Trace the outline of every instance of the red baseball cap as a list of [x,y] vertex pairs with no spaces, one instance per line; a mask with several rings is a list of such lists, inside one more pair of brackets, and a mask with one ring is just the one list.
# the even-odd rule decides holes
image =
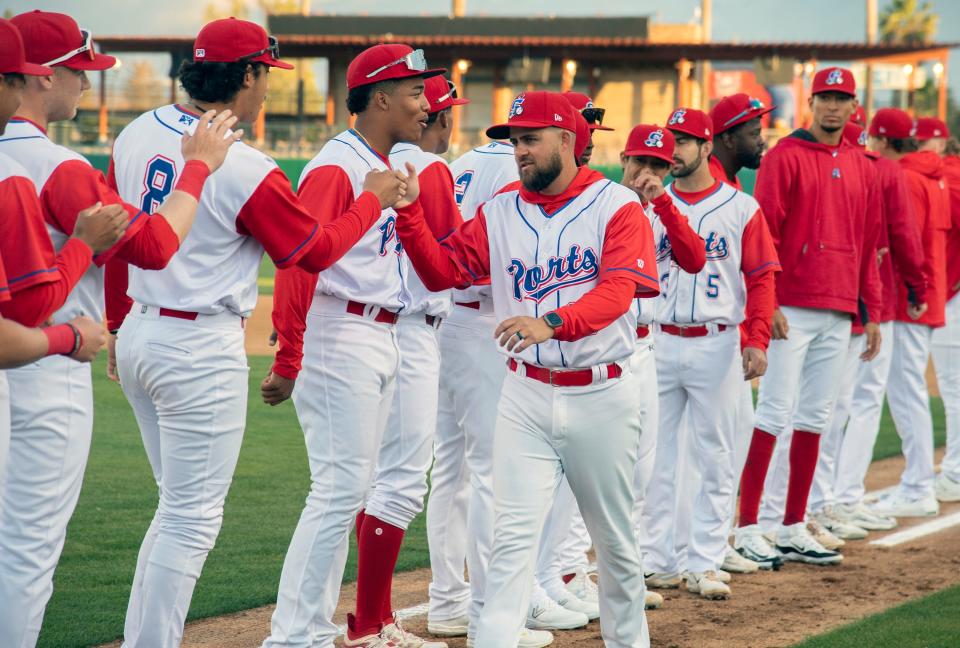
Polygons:
[[862,105],[858,105],[849,121],[852,123],[865,128],[867,124],[867,119],[865,110]]
[[677,133],[683,133],[701,139],[709,141],[713,141],[713,123],[709,115],[699,110],[681,107],[675,110],[670,116],[667,122],[666,128]]
[[817,72],[813,80],[811,94],[815,95],[820,93],[829,92],[836,92],[856,97],[856,86],[854,77],[851,71],[843,68],[835,67],[830,67]]
[[508,139],[511,127],[536,129],[551,127],[556,127],[576,133],[577,129],[576,112],[569,102],[559,93],[544,91],[524,92],[517,96],[512,103],[507,122],[489,127],[486,131],[486,135],[492,139]]
[[428,69],[426,58],[422,49],[415,50],[406,44],[378,44],[363,51],[350,62],[347,71],[347,85],[349,89],[388,80],[420,77],[425,79],[444,74],[447,69],[440,68]]
[[854,146],[860,148],[865,148],[867,141],[867,131],[861,126],[852,122],[852,120],[845,125],[842,136],[845,141]]
[[571,91],[567,91],[562,94],[570,103],[573,108],[584,116],[587,121],[590,131],[602,130],[605,131],[613,131],[613,128],[602,125],[602,120],[605,113],[605,109],[594,106],[592,99],[587,94]]
[[198,34],[194,43],[194,62],[221,62],[225,63],[242,61],[257,62],[273,67],[290,70],[295,66],[279,59],[279,45],[276,38],[267,34],[263,27],[252,22],[232,17],[213,21],[205,25]]
[[574,155],[578,163],[587,148],[591,133],[590,125],[584,116],[579,112],[575,112],[574,116],[576,123],[576,137],[574,151]]
[[722,98],[711,110],[709,116],[716,130],[714,134],[719,134],[741,124],[771,112],[775,107],[766,107],[761,100],[750,96],[745,93],[739,93]]
[[935,138],[946,138],[950,136],[948,128],[944,122],[934,117],[922,117],[917,119],[915,127],[916,130],[915,135],[918,140],[923,141]]
[[881,108],[874,116],[869,125],[869,136],[882,137],[896,139],[905,139],[915,135],[915,125],[913,120],[905,111],[895,108]]
[[471,102],[467,99],[457,97],[457,91],[455,86],[442,75],[438,75],[426,79],[424,83],[424,94],[430,105],[429,113],[434,113],[458,105],[464,105]]
[[657,125],[647,124],[639,124],[632,129],[628,137],[623,154],[627,156],[642,156],[658,158],[672,164],[675,141],[673,133],[669,130]]
[[31,62],[47,66],[60,66],[75,70],[104,70],[112,68],[116,63],[115,57],[95,52],[91,31],[80,28],[73,18],[65,14],[35,10],[14,16],[11,21],[21,33],[24,41],[26,58]]
[[25,56],[24,44],[20,32],[11,21],[0,18],[0,74],[20,74],[34,76],[49,76],[54,73],[51,68],[27,62]]

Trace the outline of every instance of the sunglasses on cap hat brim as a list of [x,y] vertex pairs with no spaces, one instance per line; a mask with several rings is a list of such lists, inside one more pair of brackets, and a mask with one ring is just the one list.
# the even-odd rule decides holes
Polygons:
[[365,78],[369,79],[394,66],[403,64],[409,71],[416,72],[427,72],[427,62],[425,54],[422,49],[417,49],[390,63],[384,65],[367,74]]
[[43,64],[45,66],[52,66],[66,61],[81,53],[87,52],[88,56],[91,61],[95,60],[96,56],[93,44],[92,34],[89,30],[81,29],[81,34],[84,40],[83,44],[79,47]]

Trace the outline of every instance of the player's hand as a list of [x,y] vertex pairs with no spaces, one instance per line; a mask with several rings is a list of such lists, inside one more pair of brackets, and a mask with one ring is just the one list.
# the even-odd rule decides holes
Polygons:
[[767,368],[767,357],[765,352],[761,349],[754,347],[744,347],[742,354],[742,363],[745,381],[753,380],[764,375]]
[[107,332],[102,324],[84,316],[79,316],[70,321],[80,332],[82,339],[80,348],[74,353],[68,356],[80,362],[91,362],[106,343]]
[[866,347],[864,352],[860,355],[860,359],[864,361],[871,361],[877,356],[880,350],[882,341],[881,338],[881,332],[877,323],[873,322],[869,322],[864,327],[864,331],[866,335]]
[[230,128],[236,124],[238,119],[230,110],[225,110],[218,113],[210,109],[202,115],[193,136],[184,130],[181,146],[182,154],[185,161],[197,160],[205,163],[212,173],[221,166],[231,145],[242,137],[244,129],[228,132]]
[[500,346],[505,347],[508,351],[519,353],[532,345],[544,342],[552,338],[555,330],[541,318],[534,318],[526,316],[519,316],[503,320],[495,331],[494,337],[499,339]]
[[108,333],[107,336],[107,362],[106,373],[108,378],[112,381],[118,384],[120,383],[119,375],[117,370],[116,357],[116,335]]
[[657,175],[646,169],[645,169],[638,174],[633,183],[633,187],[641,196],[645,201],[649,202],[665,193],[663,182]]
[[409,162],[405,164],[407,175],[402,177],[405,177],[406,189],[403,198],[393,206],[397,209],[407,207],[418,199],[420,190],[418,176],[415,167]]
[[268,346],[273,347],[277,345],[278,337],[278,333],[274,328],[268,338]]
[[128,215],[125,208],[119,204],[104,205],[99,202],[92,206],[83,210],[78,215],[72,236],[83,241],[97,254],[105,251],[114,245],[123,235],[129,224]]
[[928,308],[928,303],[922,303],[914,305],[912,304],[908,306],[907,311],[907,315],[913,320],[917,320],[924,315]]
[[407,189],[405,177],[397,172],[389,170],[375,171],[369,172],[364,179],[363,192],[370,192],[377,196],[380,202],[381,210],[396,205],[403,197]]
[[295,380],[282,377],[272,372],[269,372],[261,384],[261,394],[264,402],[269,405],[273,406],[277,405],[290,398],[295,385]]
[[772,339],[778,340],[783,339],[783,340],[788,339],[789,324],[786,318],[780,309],[776,309],[773,314],[772,321]]

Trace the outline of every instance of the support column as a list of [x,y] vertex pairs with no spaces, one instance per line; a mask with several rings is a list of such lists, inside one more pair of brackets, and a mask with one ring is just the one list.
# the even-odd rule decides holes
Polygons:
[[100,74],[99,102],[98,119],[98,144],[106,144],[108,137],[108,114],[106,96],[106,72],[104,69]]
[[938,118],[946,123],[947,117],[947,102],[948,98],[947,85],[948,61],[948,54],[945,52],[940,54],[939,63],[942,68],[940,72],[937,76],[938,96]]
[[561,85],[560,92],[566,92],[572,90],[578,66],[577,62],[572,59],[564,59],[562,63],[562,68]]
[[693,65],[689,59],[681,58],[676,65],[678,71],[675,106],[689,106],[690,96],[690,91],[689,87],[690,81],[690,75]]
[[[451,67],[451,81],[460,95],[464,95],[463,86],[463,79],[470,66],[470,61],[463,59],[457,59]],[[459,145],[461,137],[461,109],[452,110],[452,130],[450,142],[450,147],[454,153],[459,152]]]

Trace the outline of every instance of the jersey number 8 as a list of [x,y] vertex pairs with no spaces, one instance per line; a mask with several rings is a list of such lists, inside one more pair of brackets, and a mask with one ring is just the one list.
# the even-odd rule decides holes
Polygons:
[[144,178],[144,190],[141,196],[141,203],[140,208],[144,213],[152,214],[160,207],[173,188],[176,175],[176,168],[173,161],[161,155],[157,155],[149,161]]

